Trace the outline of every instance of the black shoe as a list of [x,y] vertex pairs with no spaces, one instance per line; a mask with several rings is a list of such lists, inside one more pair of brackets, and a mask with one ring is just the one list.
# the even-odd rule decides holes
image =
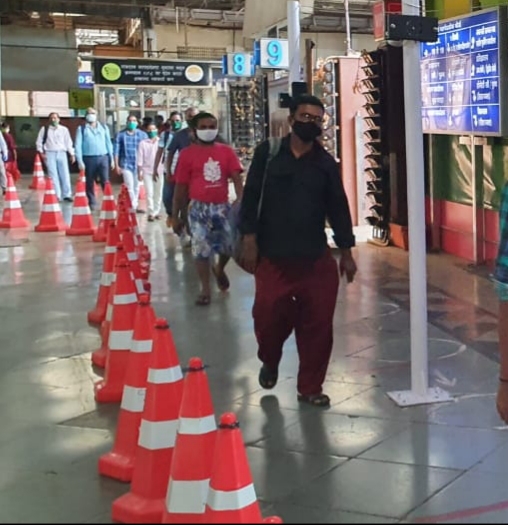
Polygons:
[[65,197],[63,200],[66,202],[73,202],[74,199],[71,197]]
[[141,209],[137,209],[136,212],[136,213],[141,214],[145,214],[146,212],[146,211]]

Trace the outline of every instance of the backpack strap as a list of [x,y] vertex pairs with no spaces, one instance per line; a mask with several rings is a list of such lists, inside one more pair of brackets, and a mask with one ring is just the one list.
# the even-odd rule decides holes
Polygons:
[[48,131],[49,127],[47,126],[44,127],[44,132],[42,142],[43,150],[47,141],[48,135]]
[[262,205],[264,197],[267,176],[269,164],[272,159],[276,157],[280,150],[282,139],[281,137],[270,137],[268,147],[269,145],[268,153],[265,164],[261,191],[260,198],[258,204],[257,217],[259,221],[261,215]]

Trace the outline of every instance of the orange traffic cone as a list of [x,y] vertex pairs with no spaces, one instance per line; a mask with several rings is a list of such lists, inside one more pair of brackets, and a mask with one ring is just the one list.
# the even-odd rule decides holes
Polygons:
[[184,384],[182,373],[177,353],[169,326],[165,319],[157,319],[155,326],[152,355],[151,353],[145,402],[130,492],[114,501],[112,508],[112,520],[124,523],[161,523],[171,464],[173,456]]
[[66,235],[71,236],[76,236],[93,235],[95,228],[93,221],[86,194],[85,182],[80,178],[77,182],[76,186],[75,199],[72,212],[72,219],[70,227],[66,231]]
[[226,413],[221,416],[214,455],[208,497],[204,519],[204,523],[233,523],[237,524],[250,523],[261,523],[262,517],[254,487],[242,436],[236,415],[232,413]]
[[166,508],[162,523],[206,523],[203,521],[214,452],[217,430],[208,381],[201,358],[192,358],[189,362],[188,372],[184,381],[184,391],[179,418],[179,425],[171,468],[166,500]]
[[50,177],[46,177],[46,185],[39,223],[35,228],[35,232],[49,232],[64,231],[67,227],[64,221],[60,206],[59,205],[54,188],[52,179]]
[[138,442],[139,432],[144,404],[150,357],[152,349],[155,314],[150,304],[149,294],[142,294],[137,308],[132,343],[129,356],[115,440],[112,451],[100,457],[98,467],[100,475],[127,482],[131,481],[134,465],[135,454]]
[[[107,299],[106,313],[105,317],[100,326],[101,344],[100,348],[96,350],[92,353],[92,362],[96,367],[105,368],[108,354],[108,346],[110,329],[113,309],[118,266],[117,265],[118,261],[125,257],[123,247],[123,245],[119,244],[115,247],[116,251],[114,257],[114,271],[112,276]],[[117,233],[113,231],[113,239],[116,239]]]
[[131,269],[134,275],[138,294],[143,293],[144,289],[144,284],[142,275],[142,271],[138,253],[136,249],[133,232],[130,228],[128,228],[120,232],[122,242],[125,248]]
[[14,182],[13,178],[10,172],[7,172],[7,187],[5,195],[4,207],[2,217],[0,224],[0,228],[4,229],[17,228],[25,228],[30,226],[30,224],[24,215]]
[[78,177],[78,181],[81,181],[85,183],[86,186],[86,175],[85,170],[80,170],[79,173]]
[[28,189],[45,190],[46,186],[44,179],[44,172],[40,155],[39,153],[36,153],[34,160],[33,173],[32,181]]
[[115,223],[117,214],[115,202],[110,182],[106,181],[101,209],[98,226],[93,236],[93,242],[103,242],[107,240],[107,233],[109,224]]
[[121,257],[117,265],[115,288],[108,341],[105,375],[104,379],[95,384],[95,398],[97,402],[120,402],[122,398],[125,377],[132,340],[135,314],[138,300],[134,283],[128,261],[122,248]]
[[119,243],[118,234],[115,224],[113,223],[108,226],[108,242],[104,251],[103,266],[100,280],[100,284],[95,308],[87,313],[88,323],[100,325],[105,320],[109,290],[114,278],[114,264],[117,244]]

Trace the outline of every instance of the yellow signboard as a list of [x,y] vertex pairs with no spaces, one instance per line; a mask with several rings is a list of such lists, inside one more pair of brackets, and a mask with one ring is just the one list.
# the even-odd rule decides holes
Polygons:
[[69,108],[77,110],[83,109],[87,109],[89,107],[93,107],[94,103],[94,89],[69,89]]

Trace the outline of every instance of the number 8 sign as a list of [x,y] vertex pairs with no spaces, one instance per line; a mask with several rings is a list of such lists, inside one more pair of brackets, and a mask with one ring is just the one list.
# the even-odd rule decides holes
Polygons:
[[288,40],[282,39],[261,38],[260,41],[260,67],[266,69],[289,69],[289,49]]
[[242,53],[231,53],[227,55],[227,74],[230,76],[244,77],[248,77],[252,76],[252,57],[250,54]]

